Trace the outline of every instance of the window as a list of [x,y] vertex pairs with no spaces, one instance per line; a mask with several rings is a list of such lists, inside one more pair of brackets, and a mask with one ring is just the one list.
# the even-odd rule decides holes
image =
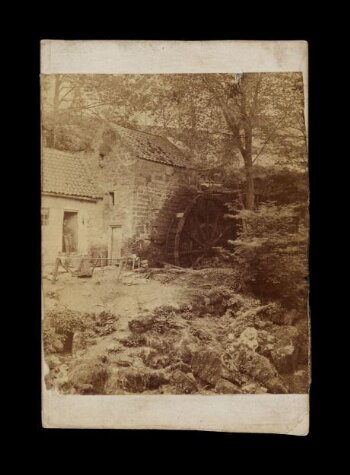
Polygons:
[[48,225],[49,223],[49,208],[42,208],[41,211],[41,224],[44,225]]
[[111,205],[114,206],[115,206],[115,193],[116,192],[113,191],[109,192],[110,202]]

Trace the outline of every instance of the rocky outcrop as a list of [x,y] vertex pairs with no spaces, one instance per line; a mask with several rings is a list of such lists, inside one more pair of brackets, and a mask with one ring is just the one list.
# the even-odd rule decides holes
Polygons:
[[79,362],[72,366],[68,372],[67,377],[66,389],[70,388],[81,394],[105,394],[105,385],[108,379],[109,371],[107,365],[95,360],[91,361]]
[[223,367],[220,355],[217,351],[213,350],[203,350],[195,352],[193,355],[191,363],[192,370],[195,377],[211,385],[215,386],[218,381],[221,377]]
[[257,353],[246,346],[241,346],[232,356],[233,361],[241,373],[245,374],[250,377],[254,381],[256,381],[268,389],[269,392],[274,393],[288,393],[287,389],[280,378],[276,369],[269,360],[269,359]]
[[128,368],[124,368],[114,372],[109,378],[105,388],[105,394],[117,394],[123,391],[134,393],[141,393],[148,390],[153,390],[157,389],[164,384],[168,384],[168,380],[161,372],[147,372],[141,369]]
[[241,394],[242,392],[238,385],[234,384],[231,382],[225,379],[219,379],[216,384],[215,387],[215,392],[219,393],[220,394]]
[[176,388],[179,394],[189,394],[197,392],[198,389],[197,384],[195,379],[191,373],[187,374],[180,370],[181,369],[176,369],[172,374],[171,378],[171,382]]
[[155,320],[154,317],[150,316],[145,316],[140,318],[132,320],[129,323],[129,329],[134,333],[140,334],[145,332],[151,329],[153,325]]
[[299,359],[301,344],[302,343],[298,329],[292,326],[281,326],[274,331],[275,342],[274,347],[271,352],[271,361],[280,373],[290,373],[297,369],[299,363]]

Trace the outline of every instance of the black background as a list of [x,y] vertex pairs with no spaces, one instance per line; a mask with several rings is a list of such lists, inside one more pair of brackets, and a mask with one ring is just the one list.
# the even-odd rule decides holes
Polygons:
[[[21,23],[14,17],[12,34],[2,42],[4,55],[10,52],[8,66],[3,74],[6,84],[15,85],[10,101],[10,114],[5,118],[14,136],[2,138],[11,147],[2,160],[15,167],[11,173],[3,175],[3,186],[9,186],[11,199],[9,206],[19,229],[19,242],[14,244],[13,233],[5,233],[7,248],[21,250],[19,259],[10,257],[14,275],[9,287],[15,288],[9,308],[3,318],[9,319],[11,332],[2,338],[9,341],[9,358],[5,363],[15,381],[8,391],[11,399],[19,395],[15,408],[8,411],[14,435],[10,445],[19,449],[13,462],[38,463],[43,456],[47,461],[41,466],[49,471],[60,465],[64,471],[74,469],[68,459],[75,459],[80,472],[85,465],[102,471],[105,463],[111,463],[116,472],[126,463],[127,470],[133,470],[140,464],[142,472],[159,468],[163,471],[178,469],[182,471],[188,467],[186,459],[191,457],[197,468],[214,463],[213,470],[220,472],[223,462],[230,471],[237,471],[240,464],[247,473],[256,462],[259,470],[276,469],[283,472],[293,466],[304,471],[311,458],[311,447],[316,448],[319,459],[327,455],[320,447],[329,437],[333,419],[327,387],[335,384],[330,356],[321,351],[324,347],[323,336],[328,334],[325,315],[329,315],[328,291],[333,279],[328,279],[325,286],[325,268],[334,258],[328,254],[328,237],[324,232],[324,214],[332,203],[332,195],[325,193],[331,179],[328,160],[332,151],[327,139],[330,130],[323,114],[331,98],[329,73],[325,65],[325,57],[331,60],[328,30],[326,26],[330,20],[307,15],[302,6],[280,4],[270,11],[265,6],[258,11],[252,4],[244,14],[233,4],[232,11],[223,6],[202,4],[189,16],[189,7],[171,4],[156,7],[152,15],[148,4],[144,12],[135,4],[128,13],[117,4],[115,9],[101,4],[82,6],[73,13],[71,4],[47,5],[35,11],[31,6],[21,10]],[[309,66],[310,211],[311,217],[310,252],[310,299],[312,330],[311,433],[306,437],[253,434],[233,434],[187,431],[84,430],[46,429],[41,428],[40,296],[40,93],[39,89],[40,57],[40,39],[135,39],[202,40],[246,39],[269,40],[307,40],[309,44]],[[88,10],[91,15],[88,22],[85,15]],[[209,13],[207,20],[203,19],[202,13]],[[329,379],[324,383],[325,372]],[[15,364],[13,354],[19,359]],[[46,9],[44,18],[40,15]]]

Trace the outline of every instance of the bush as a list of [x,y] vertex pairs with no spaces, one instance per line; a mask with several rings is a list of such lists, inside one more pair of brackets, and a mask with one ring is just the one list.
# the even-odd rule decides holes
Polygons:
[[300,222],[300,206],[294,205],[277,206],[273,203],[268,203],[260,206],[257,210],[242,210],[238,212],[238,217],[243,224],[236,240],[230,242],[234,247],[234,259],[240,269],[242,282],[260,298],[273,299],[279,300],[286,308],[299,308],[305,310],[307,298],[307,231],[305,223]]
[[43,323],[43,339],[44,349],[46,354],[57,352],[71,351],[73,337],[73,333],[84,328],[82,317],[80,313],[67,310],[61,311],[56,311],[48,312]]
[[72,352],[73,336],[76,332],[85,332],[85,337],[90,343],[97,336],[105,336],[115,332],[118,317],[110,312],[103,311],[98,314],[92,313],[82,313],[65,309],[66,310],[48,312],[45,318],[43,326],[43,335],[44,349],[46,353],[63,352]]

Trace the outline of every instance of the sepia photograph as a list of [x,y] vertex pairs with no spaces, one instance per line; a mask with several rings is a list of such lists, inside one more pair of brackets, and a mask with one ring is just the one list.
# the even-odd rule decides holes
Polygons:
[[64,395],[196,395],[303,394],[309,389],[308,252],[308,167],[304,85],[302,72],[246,72],[241,73],[157,74],[41,74],[42,152],[42,197],[41,201],[44,377],[46,389]]

